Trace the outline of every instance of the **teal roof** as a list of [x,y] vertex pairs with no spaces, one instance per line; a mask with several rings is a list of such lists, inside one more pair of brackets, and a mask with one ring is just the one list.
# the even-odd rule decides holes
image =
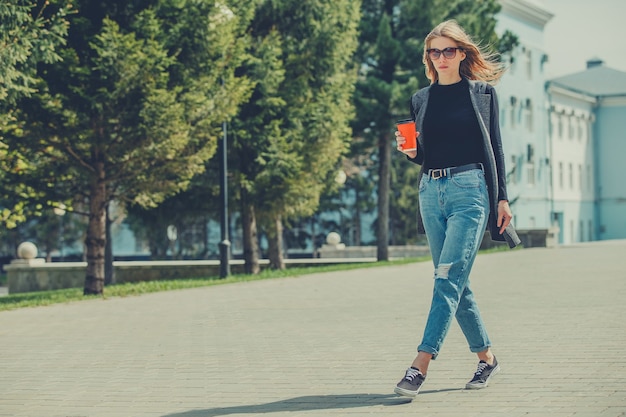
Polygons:
[[552,84],[577,92],[597,97],[616,96],[626,95],[626,72],[612,69],[603,65],[599,65],[587,69],[584,71],[560,77],[555,78],[549,81]]

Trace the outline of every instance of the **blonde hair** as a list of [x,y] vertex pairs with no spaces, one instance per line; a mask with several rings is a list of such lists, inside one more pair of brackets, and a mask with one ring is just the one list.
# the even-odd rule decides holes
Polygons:
[[430,46],[430,42],[435,38],[442,37],[446,37],[456,42],[458,47],[466,54],[466,58],[461,62],[459,70],[460,75],[468,79],[484,81],[493,84],[497,83],[504,72],[504,67],[497,61],[497,54],[483,51],[480,45],[472,40],[471,38],[455,20],[447,20],[436,26],[426,37],[424,43],[423,63],[425,64],[426,75],[433,85],[438,79],[438,75],[434,66],[427,52]]

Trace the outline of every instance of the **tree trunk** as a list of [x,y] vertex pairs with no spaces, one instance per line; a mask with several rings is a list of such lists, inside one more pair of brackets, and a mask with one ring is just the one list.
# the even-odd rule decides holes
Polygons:
[[268,230],[268,250],[269,264],[271,269],[278,269],[283,270],[285,267],[282,251],[282,229],[283,229],[281,216],[277,216],[272,222],[271,220]]
[[315,215],[314,215],[310,218],[311,233],[312,253],[312,257],[317,259],[318,255],[316,233],[316,222],[317,220]]
[[113,263],[114,257],[112,247],[111,229],[112,225],[112,221],[109,214],[109,205],[107,202],[106,209],[106,229],[105,258],[105,278],[104,285],[109,285],[115,282],[114,273],[114,268]]
[[209,222],[207,217],[203,215],[202,220],[203,218],[202,225],[202,234],[203,244],[202,259],[208,259],[209,249]]
[[254,206],[249,201],[248,191],[242,188],[241,193],[241,211],[242,217],[243,239],[244,272],[247,274],[258,274],[260,271],[260,262],[259,264],[260,253],[258,241],[256,217]]
[[355,211],[354,220],[354,226],[353,245],[358,246],[362,246],[361,234],[362,236],[361,223],[361,211],[358,199],[358,192],[357,195],[357,200],[354,206]]
[[377,261],[386,261],[389,259],[388,252],[389,216],[389,202],[390,170],[391,156],[390,137],[386,134],[382,134],[379,140],[379,173],[378,196],[378,211],[377,234]]
[[107,200],[104,168],[104,164],[100,162],[96,164],[97,171],[96,177],[92,183],[90,193],[89,220],[86,239],[85,240],[87,256],[87,268],[84,289],[84,295],[100,295],[103,293],[105,270],[105,266],[106,220],[106,210]]

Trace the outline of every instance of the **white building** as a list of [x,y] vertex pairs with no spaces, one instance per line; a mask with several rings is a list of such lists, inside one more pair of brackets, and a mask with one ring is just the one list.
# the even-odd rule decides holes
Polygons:
[[553,215],[561,229],[560,241],[564,243],[621,238],[626,238],[626,174],[622,171],[626,149],[626,73],[606,67],[599,59],[587,61],[587,70],[550,80],[546,88],[550,106],[550,130],[549,141],[552,152],[553,177]]
[[507,187],[511,206],[514,213],[514,223],[518,229],[547,229],[552,225],[551,210],[549,148],[546,141],[548,125],[547,121],[544,65],[547,61],[547,54],[544,48],[544,28],[553,15],[534,3],[524,0],[501,0],[502,9],[497,17],[498,21],[496,31],[500,37],[507,29],[517,36],[519,44],[511,53],[502,58],[509,68],[496,87],[498,93],[500,109],[500,122],[506,159],[507,179]]
[[520,229],[558,229],[558,243],[567,244],[584,241],[620,238],[626,238],[626,176],[621,171],[622,157],[626,148],[626,73],[605,67],[600,60],[589,61],[585,71],[549,80],[545,78],[544,67],[549,57],[544,48],[544,29],[553,15],[531,0],[499,0],[502,6],[496,29],[501,36],[506,29],[518,36],[519,44],[510,55],[503,58],[511,65],[497,87],[500,103],[500,118],[507,169],[507,184],[516,227]]

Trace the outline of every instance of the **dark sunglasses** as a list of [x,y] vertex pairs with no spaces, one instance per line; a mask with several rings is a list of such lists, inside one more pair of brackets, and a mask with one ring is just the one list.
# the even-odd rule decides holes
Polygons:
[[445,58],[450,59],[454,58],[456,55],[457,50],[458,50],[462,51],[463,49],[459,47],[447,47],[442,50],[434,48],[431,49],[427,49],[427,52],[431,60],[436,60],[440,58],[440,57],[442,53]]

